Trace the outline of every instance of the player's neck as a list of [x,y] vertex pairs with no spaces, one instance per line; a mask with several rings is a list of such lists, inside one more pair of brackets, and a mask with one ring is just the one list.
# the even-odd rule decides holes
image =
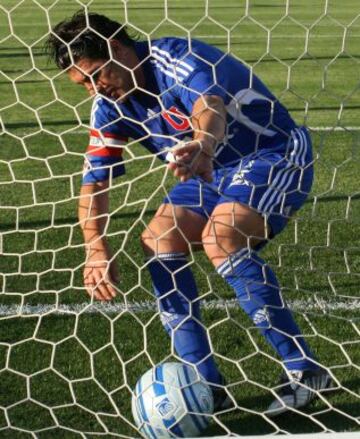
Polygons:
[[136,81],[136,85],[137,87],[142,89],[146,88],[146,80],[145,76],[144,71],[141,65],[139,65],[139,61],[138,59],[136,66],[138,66],[134,68],[134,73]]

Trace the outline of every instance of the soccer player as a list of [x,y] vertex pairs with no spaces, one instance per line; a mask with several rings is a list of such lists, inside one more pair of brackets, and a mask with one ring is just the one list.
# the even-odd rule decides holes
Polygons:
[[87,250],[84,281],[89,294],[100,300],[110,300],[117,294],[114,286],[118,281],[116,264],[104,235],[107,222],[109,180],[125,173],[120,149],[131,138],[168,163],[168,167],[180,181],[169,193],[142,234],[142,242],[155,293],[159,302],[161,322],[172,338],[177,353],[184,361],[192,363],[212,386],[216,411],[230,408],[232,401],[223,387],[225,382],[214,361],[206,332],[201,322],[197,288],[187,257],[191,243],[200,243],[216,270],[234,290],[240,305],[256,325],[283,362],[284,370],[277,396],[267,413],[273,415],[305,406],[322,390],[330,386],[330,376],[316,361],[281,296],[279,284],[273,271],[259,255],[259,250],[285,227],[289,219],[304,203],[311,188],[313,177],[311,142],[307,129],[297,126],[287,111],[263,83],[238,60],[210,45],[194,40],[167,38],[140,42],[131,38],[124,27],[102,15],[78,12],[71,19],[63,21],[54,28],[48,40],[50,54],[59,68],[67,71],[70,80],[84,87],[94,98],[91,119],[90,141],[86,156],[79,208],[79,215]]

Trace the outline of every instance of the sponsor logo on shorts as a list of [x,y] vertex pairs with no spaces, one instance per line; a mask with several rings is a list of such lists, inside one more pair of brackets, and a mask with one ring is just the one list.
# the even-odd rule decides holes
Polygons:
[[252,182],[246,179],[246,175],[250,172],[254,163],[254,160],[251,160],[246,166],[241,169],[235,174],[234,175],[232,181],[229,186],[229,187],[237,185],[244,185],[251,186]]

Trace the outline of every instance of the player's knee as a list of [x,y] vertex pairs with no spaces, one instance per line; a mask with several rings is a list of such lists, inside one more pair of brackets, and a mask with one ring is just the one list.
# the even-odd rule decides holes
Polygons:
[[152,251],[152,250],[154,247],[154,237],[150,230],[147,228],[145,229],[144,229],[140,236],[140,240],[142,247],[146,254],[147,254]]
[[204,250],[211,262],[216,266],[222,263],[230,255],[241,248],[249,246],[249,237],[240,230],[232,226],[215,222],[213,221],[206,226],[202,235],[202,241]]
[[153,220],[147,228],[141,233],[141,243],[145,254],[170,253],[188,253],[188,245],[176,226],[159,222]]
[[141,243],[145,253],[154,253],[158,252],[158,248],[164,235],[162,235],[161,231],[152,221],[151,226],[152,227],[149,226],[144,229],[141,235]]
[[226,238],[229,234],[229,232],[219,225],[213,223],[205,228],[202,234],[202,241],[203,247],[205,252],[209,258],[211,260],[226,252]]

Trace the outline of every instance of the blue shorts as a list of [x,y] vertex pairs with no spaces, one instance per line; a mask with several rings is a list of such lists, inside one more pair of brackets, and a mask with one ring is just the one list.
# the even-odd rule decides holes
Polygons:
[[214,170],[212,183],[207,183],[197,178],[193,178],[183,183],[177,184],[164,199],[164,203],[169,203],[187,208],[205,217],[210,217],[215,207],[221,203],[236,202],[247,205],[260,213],[266,220],[271,229],[271,238],[283,230],[289,219],[304,203],[311,189],[313,178],[313,163],[311,141],[310,137],[306,129],[303,127],[293,130],[288,142],[271,149],[262,149],[243,157],[236,166]]

